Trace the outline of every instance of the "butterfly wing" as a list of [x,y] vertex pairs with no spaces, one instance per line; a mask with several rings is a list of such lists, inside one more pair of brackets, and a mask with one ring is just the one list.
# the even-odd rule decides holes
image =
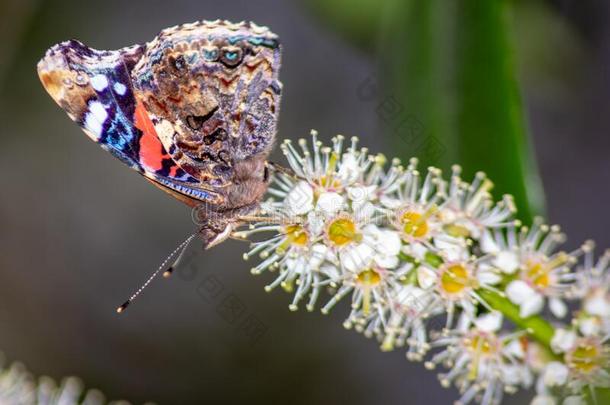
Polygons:
[[278,79],[281,48],[277,36],[264,27],[248,22],[233,23],[218,20],[198,22],[167,28],[150,42],[114,51],[103,51],[92,49],[77,41],[68,41],[52,47],[38,65],[40,79],[52,98],[81,126],[91,139],[159,187],[190,205],[204,202],[218,211],[227,212],[257,205],[266,190],[264,163],[274,143],[278,117],[281,85]]
[[133,169],[137,171],[158,186],[189,205],[195,205],[200,202],[219,203],[219,196],[197,178],[185,172],[170,155],[161,141],[149,114],[140,100],[131,80],[131,71],[143,54],[144,47],[138,45],[116,51],[97,51],[77,41],[68,41],[52,47],[38,65],[39,76],[45,88],[51,96],[60,106],[85,132],[95,142]]

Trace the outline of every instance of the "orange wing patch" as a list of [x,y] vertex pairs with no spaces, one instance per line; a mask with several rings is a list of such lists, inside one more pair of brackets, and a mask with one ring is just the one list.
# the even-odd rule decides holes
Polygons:
[[161,170],[163,167],[162,161],[165,159],[170,159],[157,135],[155,128],[142,102],[138,100],[136,105],[135,114],[135,125],[142,133],[140,140],[140,149],[139,154],[140,162],[147,170],[154,171]]

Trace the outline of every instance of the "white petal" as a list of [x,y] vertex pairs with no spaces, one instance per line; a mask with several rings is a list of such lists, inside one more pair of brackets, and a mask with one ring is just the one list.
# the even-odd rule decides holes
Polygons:
[[346,189],[348,198],[354,203],[363,203],[370,200],[373,196],[376,188],[376,186],[355,186],[353,187],[349,187]]
[[589,297],[585,299],[584,306],[585,311],[590,314],[595,315],[606,318],[610,318],[610,300],[607,299],[603,291],[598,292],[600,293],[594,293]]
[[494,265],[501,269],[504,273],[511,274],[515,273],[519,266],[519,261],[516,253],[511,251],[499,251],[493,260]]
[[582,396],[570,396],[565,398],[562,404],[563,405],[586,405],[586,402]]
[[432,270],[425,266],[420,266],[417,270],[417,278],[419,286],[425,289],[429,288],[435,284],[438,278],[437,274]]
[[554,398],[548,395],[538,395],[533,398],[533,399],[530,405],[556,405],[557,403]]
[[600,333],[601,327],[600,323],[598,319],[593,317],[589,317],[581,320],[580,319],[578,324],[579,330],[584,336],[594,336]]
[[470,254],[466,248],[461,244],[459,239],[455,238],[447,237],[442,238],[434,238],[434,245],[441,251],[442,251],[447,261],[458,261],[465,260],[469,258]]
[[388,230],[382,230],[379,234],[378,242],[379,244],[378,250],[385,255],[398,255],[402,246],[400,236],[396,232]]
[[316,208],[324,213],[329,216],[330,216],[342,210],[344,206],[345,202],[345,198],[337,193],[331,192],[327,192],[321,194],[318,199],[317,203]]
[[388,269],[393,269],[397,267],[400,263],[399,258],[396,256],[390,256],[376,255],[374,260],[377,265],[383,268]]
[[543,380],[545,385],[551,387],[564,385],[567,381],[569,373],[569,369],[563,364],[556,361],[554,361],[547,364],[543,373]]
[[301,181],[288,193],[284,201],[284,206],[289,215],[301,215],[310,211],[313,207],[313,190],[307,182]]
[[515,304],[520,305],[533,296],[537,294],[528,284],[521,280],[515,280],[508,284],[506,288],[506,293],[509,299]]
[[477,280],[482,284],[490,285],[494,285],[498,283],[502,280],[502,277],[490,270],[480,269],[478,273],[477,274]]
[[564,329],[557,329],[555,332],[551,341],[551,347],[555,353],[559,353],[568,351],[573,347],[576,340],[576,335],[573,331],[569,331]]
[[428,251],[428,247],[427,249],[423,244],[419,243],[413,243],[406,246],[407,253],[406,251],[406,253],[412,256],[421,261],[425,260],[425,255]]
[[357,272],[364,269],[365,267],[369,266],[374,256],[374,250],[364,242],[353,247],[350,247],[340,252],[339,256],[342,264],[345,269],[352,272]]
[[562,318],[566,316],[568,309],[566,304],[560,299],[553,297],[549,299],[549,307],[552,313],[558,318]]
[[542,295],[536,293],[520,305],[520,315],[523,319],[538,313],[543,309],[544,305],[544,299]]
[[474,322],[477,328],[485,332],[494,332],[499,330],[502,324],[503,318],[501,313],[497,311],[493,311],[495,312],[490,312],[478,317]]
[[354,212],[354,216],[359,222],[364,223],[370,222],[370,219],[373,217],[377,210],[374,204],[370,202],[366,201],[362,203],[353,203],[352,208]]
[[504,384],[509,385],[515,386],[519,385],[522,381],[523,377],[523,370],[521,367],[514,365],[505,365],[500,368],[502,375],[502,380]]

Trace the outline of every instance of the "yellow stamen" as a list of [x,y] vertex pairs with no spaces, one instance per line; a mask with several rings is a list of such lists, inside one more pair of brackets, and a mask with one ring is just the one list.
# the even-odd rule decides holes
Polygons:
[[287,239],[291,244],[299,246],[303,246],[307,245],[308,241],[308,235],[301,225],[298,225],[290,225],[285,228],[285,232],[287,236]]
[[401,221],[403,225],[403,231],[408,235],[419,238],[425,236],[429,230],[429,226],[427,222],[428,219],[437,212],[437,206],[432,206],[427,210],[423,213],[419,213],[414,211],[407,211],[402,214]]
[[444,225],[444,229],[450,236],[457,237],[466,237],[470,236],[470,232],[466,227],[459,225],[454,224],[450,224],[445,226]]
[[327,233],[328,239],[336,246],[344,246],[353,242],[358,242],[362,240],[362,235],[357,232],[355,223],[350,218],[337,218],[328,226]]
[[458,294],[464,290],[464,289],[473,285],[474,281],[469,278],[468,270],[462,265],[455,264],[449,266],[442,271],[440,284],[442,288],[446,293],[453,294]]
[[493,354],[496,343],[493,335],[488,336],[476,335],[466,340],[467,349],[474,353],[474,357],[469,368],[468,378],[471,380],[475,380],[478,374],[479,367],[481,358]]
[[319,179],[319,183],[322,187],[327,188],[336,188],[340,186],[340,182],[332,178],[335,172],[335,171],[338,158],[337,154],[333,150],[330,154],[328,166],[325,174]]
[[362,306],[363,312],[366,316],[370,313],[371,295],[371,289],[380,283],[381,277],[378,272],[372,269],[368,269],[363,271],[358,274],[357,279],[358,283],[363,286],[363,302]]
[[380,283],[381,279],[380,274],[376,271],[372,269],[368,269],[361,272],[357,275],[357,279],[360,284],[368,287],[372,287],[376,286]]
[[570,367],[577,370],[582,373],[589,374],[597,369],[603,361],[603,359],[598,346],[587,340],[583,340],[578,343],[574,349],[567,354],[566,359],[567,362]]
[[535,263],[528,263],[526,271],[526,275],[531,281],[534,285],[542,289],[546,288],[550,285],[550,281],[549,272],[550,268],[546,265],[539,263],[533,262]]

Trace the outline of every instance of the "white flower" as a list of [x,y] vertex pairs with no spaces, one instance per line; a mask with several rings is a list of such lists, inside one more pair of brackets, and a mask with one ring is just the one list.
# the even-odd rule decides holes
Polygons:
[[576,262],[577,258],[590,249],[590,242],[586,242],[578,249],[570,253],[560,251],[555,253],[555,249],[564,239],[564,235],[560,233],[558,227],[546,225],[537,217],[531,229],[523,227],[517,233],[517,224],[507,225],[506,232],[488,231],[483,234],[481,245],[481,249],[486,253],[492,254],[495,258],[490,262],[505,274],[517,274],[519,278],[509,283],[507,287],[507,295],[512,302],[520,306],[520,317],[526,317],[540,313],[548,299],[549,309],[558,319],[567,316],[567,306],[563,300],[570,297],[576,277],[570,267]]
[[478,330],[485,332],[495,332],[501,329],[503,317],[501,313],[496,311],[494,311],[482,315],[475,319],[474,323]]
[[[77,377],[66,377],[59,384],[51,378],[44,376],[37,378],[30,374],[21,363],[13,363],[9,368],[5,368],[0,365],[0,403],[8,405],[18,404],[61,405],[77,405],[81,404],[94,405],[101,405],[107,403],[102,393],[97,390],[85,390],[82,382]],[[126,401],[112,402],[130,405]]]
[[510,219],[515,211],[515,207],[511,196],[506,195],[500,203],[494,203],[489,192],[494,184],[481,172],[477,173],[473,182],[469,185],[460,178],[461,168],[455,164],[452,169],[451,180],[447,190],[443,190],[444,200],[440,211],[447,232],[456,237],[470,237],[479,239],[485,230],[503,227],[513,223]]
[[456,261],[444,261],[437,256],[440,263],[436,265],[428,262],[422,262],[418,270],[417,276],[420,284],[423,288],[430,288],[441,298],[446,308],[447,314],[446,329],[451,328],[456,310],[460,308],[472,317],[474,316],[476,302],[488,308],[489,307],[486,302],[481,298],[477,292],[478,288],[487,289],[491,287],[488,283],[487,285],[484,277],[480,278],[479,274],[481,267],[481,262],[487,259],[472,259]]
[[351,146],[343,151],[343,136],[334,137],[332,147],[324,147],[317,139],[317,133],[312,133],[313,140],[312,151],[307,150],[307,143],[303,140],[298,141],[302,152],[298,152],[291,142],[284,142],[282,148],[297,178],[284,171],[275,174],[273,183],[268,192],[280,201],[269,200],[261,205],[261,212],[266,215],[249,229],[233,233],[237,237],[252,237],[262,232],[277,232],[275,236],[253,244],[245,259],[258,255],[264,260],[253,268],[253,273],[258,274],[266,270],[277,271],[278,275],[265,289],[269,291],[278,286],[295,293],[290,309],[296,309],[299,302],[309,293],[308,309],[313,309],[321,290],[329,286],[339,287],[337,291],[346,292],[340,288],[349,284],[355,295],[353,299],[357,301],[362,298],[368,308],[370,299],[376,288],[366,288],[361,291],[361,284],[354,282],[353,278],[362,272],[375,270],[381,272],[398,267],[401,239],[395,231],[378,227],[375,223],[385,212],[378,200],[385,195],[395,193],[401,181],[402,168],[396,160],[386,173],[382,168],[385,159],[381,156],[371,157],[365,149],[357,150],[357,138],[352,138]]
[[317,200],[316,209],[317,210],[322,212],[328,216],[331,216],[339,212],[344,208],[345,202],[345,198],[339,194],[335,192],[325,192],[320,194]]
[[[446,347],[446,349],[434,355],[430,361],[426,362],[426,367],[432,369],[441,364],[447,364],[450,368],[449,372],[439,375],[442,386],[448,387],[453,381],[462,394],[459,403],[466,404],[472,401],[475,397],[480,396],[480,404],[495,404],[500,402],[503,392],[513,392],[518,386],[527,387],[532,383],[531,372],[521,356],[514,356],[511,343],[520,336],[516,334],[497,334],[503,321],[497,314],[486,319],[478,318],[474,320],[472,326],[450,332],[446,335],[442,335],[430,343],[432,347]],[[459,323],[466,326],[470,323],[467,317],[463,318]],[[480,329],[477,325],[483,325],[485,330]]]
[[578,280],[574,289],[574,296],[582,300],[581,311],[577,319],[581,332],[586,335],[594,335],[599,333],[610,334],[610,249],[605,252],[596,262],[593,257],[593,250],[591,249],[586,252],[584,260],[584,265],[580,270]]
[[400,183],[401,187],[396,189],[395,199],[386,204],[392,208],[393,213],[392,224],[404,240],[410,244],[428,243],[442,231],[442,225],[438,216],[438,205],[440,201],[440,192],[443,182],[438,169],[430,168],[423,182],[421,182],[416,159],[411,159],[409,166],[403,175]]
[[[591,241],[572,252],[557,250],[564,237],[556,226],[547,226],[537,218],[530,229],[513,220],[514,206],[510,196],[495,204],[490,194],[492,183],[480,172],[471,184],[461,180],[459,167],[454,167],[450,182],[443,180],[440,170],[431,167],[423,177],[417,169],[417,159],[411,159],[405,169],[396,159],[384,170],[385,156],[370,156],[365,148],[358,149],[355,137],[345,149],[343,136],[334,137],[330,148],[321,144],[314,132],[311,150],[303,139],[296,146],[287,141],[281,146],[292,169],[276,171],[269,189],[270,199],[261,204],[261,212],[242,218],[243,222],[254,221],[250,228],[232,233],[234,237],[255,240],[245,258],[257,256],[262,260],[251,269],[255,274],[270,272],[276,277],[265,289],[280,287],[294,294],[290,307],[294,311],[302,300],[311,311],[323,293],[330,295],[321,312],[326,313],[344,298],[351,301],[351,310],[343,326],[379,340],[382,351],[407,346],[407,360],[421,361],[433,353],[425,364],[430,369],[443,364],[449,371],[440,375],[443,386],[457,385],[461,396],[458,403],[498,404],[504,392],[512,393],[519,387],[528,388],[536,378],[536,396],[531,404],[542,405],[557,404],[576,405],[583,401],[583,389],[610,386],[610,346],[610,251],[594,262]],[[557,329],[548,346],[538,315],[548,308],[555,318],[552,325]],[[571,314],[565,301],[580,299],[575,319],[558,323]],[[446,315],[445,327],[438,333],[430,322]],[[518,314],[502,302],[504,296],[518,307]],[[272,234],[265,240],[258,239],[263,231]],[[498,310],[506,311],[506,323]],[[507,332],[510,322],[517,330]],[[575,266],[584,257],[582,267]]]
[[[438,296],[430,291],[410,285],[399,285],[390,298],[382,313],[376,314],[367,320],[369,330],[374,325],[374,331],[381,342],[381,350],[386,351],[392,350],[396,347],[408,346],[407,359],[415,361],[422,360],[425,353],[429,350],[428,335],[426,328],[426,320],[443,312],[444,308]],[[397,274],[409,274],[413,269],[411,264],[406,264],[397,271]]]
[[[385,230],[379,229],[376,225],[370,224],[363,228],[359,238],[355,243],[348,244],[339,250],[339,257],[341,265],[347,270],[353,272],[363,269],[371,265],[392,269],[397,267],[399,261],[397,256],[400,252],[401,244],[400,239],[396,232],[389,230]],[[341,238],[347,238],[345,231]],[[333,233],[332,228],[328,232]],[[328,237],[333,237],[334,234]]]
[[542,393],[552,390],[561,397],[573,396],[572,401],[576,401],[586,387],[590,390],[598,387],[605,388],[610,387],[610,348],[606,343],[608,336],[604,338],[591,336],[581,337],[577,336],[576,332],[559,329],[554,335],[551,344],[554,351],[562,354],[561,361],[551,361],[545,367],[538,382],[537,392]]

